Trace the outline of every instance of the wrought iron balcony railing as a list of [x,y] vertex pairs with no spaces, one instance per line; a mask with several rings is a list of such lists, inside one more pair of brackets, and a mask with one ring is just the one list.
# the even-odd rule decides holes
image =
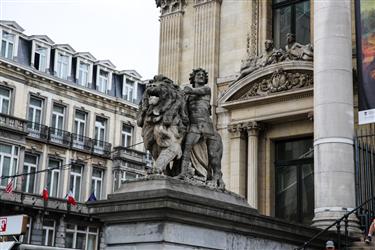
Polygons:
[[44,140],[48,140],[48,126],[43,125],[41,124],[28,121],[27,124],[28,136],[39,139]]
[[[73,133],[63,130],[46,126],[38,123],[34,123],[29,121],[25,121],[25,128],[28,133],[28,137],[34,139],[43,140],[49,143],[56,144],[68,148],[75,150],[79,150],[84,151],[91,154],[94,154],[109,158],[111,155],[111,149],[112,145],[105,141],[97,140],[81,135]],[[2,121],[0,115],[0,127]]]

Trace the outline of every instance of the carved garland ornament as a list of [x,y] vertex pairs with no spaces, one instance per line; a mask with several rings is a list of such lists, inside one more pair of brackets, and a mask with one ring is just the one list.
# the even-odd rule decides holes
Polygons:
[[272,93],[280,92],[293,89],[308,87],[313,85],[313,77],[312,73],[292,72],[287,72],[280,68],[273,73],[270,78],[265,78],[257,80],[247,92],[239,98],[240,100],[247,99],[254,96],[264,96],[268,95]]

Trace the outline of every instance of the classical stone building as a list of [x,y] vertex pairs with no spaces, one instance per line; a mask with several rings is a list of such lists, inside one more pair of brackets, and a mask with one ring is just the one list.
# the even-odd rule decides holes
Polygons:
[[[222,165],[224,180],[229,189],[247,198],[248,202],[262,214],[309,225],[314,221],[317,226],[325,225],[355,206],[354,185],[353,139],[354,131],[353,105],[352,54],[354,35],[354,8],[354,1],[264,0],[157,0],[156,4],[160,9],[160,40],[159,73],[165,75],[180,84],[187,84],[192,68],[202,67],[208,71],[209,83],[213,90],[212,106],[216,126],[223,139],[224,151]],[[294,34],[297,42],[287,39],[288,32]]]
[[[90,52],[77,52],[68,44],[57,44],[46,35],[26,35],[20,25],[13,21],[0,21],[0,133],[0,216],[16,214],[29,214],[28,233],[21,239],[25,244],[38,245],[32,249],[42,249],[42,245],[63,248],[98,249],[101,235],[101,223],[90,215],[85,204],[92,193],[98,200],[103,199],[120,187],[122,181],[144,175],[148,160],[141,142],[140,131],[135,122],[137,108],[145,86],[139,74],[134,70],[117,70],[109,60],[98,60]],[[78,202],[77,206],[67,206],[65,197],[70,190]],[[47,188],[50,196],[48,202],[43,202],[41,196],[43,188]],[[15,190],[11,194],[7,194],[4,189],[12,181]],[[20,173],[18,178],[3,178]]]

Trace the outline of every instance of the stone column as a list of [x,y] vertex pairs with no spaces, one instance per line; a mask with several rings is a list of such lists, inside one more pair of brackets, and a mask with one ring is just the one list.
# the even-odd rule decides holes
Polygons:
[[59,220],[56,230],[56,234],[55,245],[57,247],[64,248],[65,246],[65,230],[66,228],[65,215],[62,215]]
[[338,1],[314,1],[314,128],[314,158],[315,216],[312,222],[314,226],[323,228],[355,207],[355,197],[353,147],[354,124],[353,113],[352,50],[351,21],[351,0],[342,0]]
[[229,185],[230,190],[246,198],[246,142],[243,130],[242,124],[237,124],[235,125],[231,125],[228,129],[231,134],[230,145],[230,187]]
[[168,77],[177,83],[180,83],[180,68],[182,39],[183,10],[185,5],[185,1],[181,0],[173,1],[168,0],[157,3],[157,7],[160,7],[161,11],[160,22],[160,36],[159,59],[159,74],[162,74]]
[[249,204],[254,208],[258,209],[258,151],[258,138],[260,127],[258,123],[254,122],[249,122],[246,126],[248,136],[247,155],[247,199]]

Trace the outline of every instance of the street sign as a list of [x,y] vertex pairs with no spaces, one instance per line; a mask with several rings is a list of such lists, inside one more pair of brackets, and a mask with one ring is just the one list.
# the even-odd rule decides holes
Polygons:
[[28,220],[28,216],[26,215],[16,215],[14,216],[6,216],[0,217],[0,236],[13,235],[18,235],[23,234],[26,232]]

